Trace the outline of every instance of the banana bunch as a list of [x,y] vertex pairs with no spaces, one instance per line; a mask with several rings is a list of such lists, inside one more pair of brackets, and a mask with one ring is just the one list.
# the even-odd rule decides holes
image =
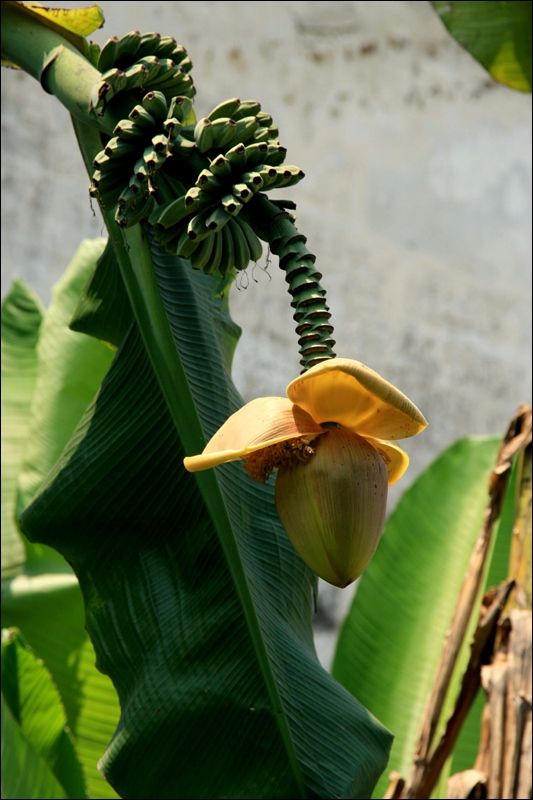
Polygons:
[[136,30],[118,39],[115,35],[106,43],[99,54],[97,68],[103,73],[94,88],[91,103],[92,109],[99,114],[103,114],[108,103],[121,91],[139,90],[139,100],[144,92],[157,91],[170,98],[180,95],[192,98],[197,93],[189,73],[192,68],[192,63],[184,47],[178,44],[173,37],[162,37],[157,33],[141,34]]
[[189,259],[193,267],[209,273],[217,271],[225,274],[234,267],[240,270],[262,256],[262,245],[247,221],[238,215],[257,192],[297,184],[305,175],[298,167],[284,164],[287,149],[278,144],[278,131],[270,116],[261,111],[260,103],[234,98],[216,106],[206,118],[194,124],[191,97],[177,95],[169,102],[163,91],[150,91],[114,129],[113,136],[95,159],[90,192],[105,207],[116,208],[115,220],[123,228],[147,220],[154,229],[156,238],[168,251]]
[[272,125],[272,118],[261,110],[259,103],[235,98],[217,105],[207,117],[181,130],[182,135],[189,138],[201,154],[207,157],[209,166],[200,172],[194,186],[187,193],[173,201],[157,206],[150,215],[149,222],[156,230],[156,237],[167,250],[189,259],[193,267],[210,273],[219,270],[223,275],[234,266],[239,270],[261,257],[262,245],[248,223],[238,216],[243,207],[260,190],[294,185],[305,176],[298,167],[283,165],[286,152],[277,139],[277,128]]
[[[94,171],[89,191],[91,196],[98,198],[103,207],[117,207],[115,218],[118,224],[124,227],[136,224],[149,216],[155,205],[155,195],[170,194],[158,186],[157,173],[175,151],[185,158],[195,146],[181,136],[180,131],[191,117],[192,103],[190,98],[183,96],[176,97],[169,103],[162,92],[152,91],[144,95],[142,102],[133,108],[127,119],[121,121],[114,129],[113,136],[93,161]],[[186,192],[187,185],[178,182],[179,192]]]

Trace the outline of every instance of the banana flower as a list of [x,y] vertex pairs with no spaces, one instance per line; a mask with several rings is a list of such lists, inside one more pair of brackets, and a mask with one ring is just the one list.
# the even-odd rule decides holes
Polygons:
[[286,398],[266,397],[253,400],[229,417],[207,444],[202,454],[183,459],[186,470],[194,472],[239,459],[253,480],[266,481],[272,472],[277,471],[275,492],[278,515],[293,546],[305,563],[320,577],[336,586],[345,587],[362,574],[377,548],[385,519],[387,488],[403,475],[409,463],[408,456],[394,441],[416,435],[428,425],[424,416],[408,398],[374,371],[357,361],[334,357],[312,367],[289,384]]

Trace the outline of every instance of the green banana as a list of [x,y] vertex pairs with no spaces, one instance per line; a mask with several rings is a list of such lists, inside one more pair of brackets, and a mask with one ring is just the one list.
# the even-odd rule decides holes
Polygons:
[[134,58],[138,51],[141,43],[141,35],[139,31],[133,31],[120,38],[118,45],[115,61],[122,60],[122,61],[127,60],[131,61],[135,60]]
[[149,75],[149,71],[147,67],[140,63],[136,63],[124,70],[124,74],[126,78],[126,89],[130,90],[144,85]]
[[[188,55],[187,50],[181,45],[175,43],[171,52],[170,50],[167,56],[178,66],[182,68],[185,72],[189,72],[192,68],[192,63]],[[162,53],[160,57],[165,57]]]
[[142,103],[143,107],[152,115],[157,122],[164,122],[168,117],[168,107],[167,100],[164,94],[158,91],[151,91],[143,96]]
[[237,126],[234,120],[228,117],[222,117],[217,119],[212,123],[213,137],[213,142],[212,146],[218,148],[223,148],[232,140],[235,134]]
[[146,137],[146,129],[132,120],[127,119],[120,121],[113,131],[114,135],[128,141],[141,139]]
[[113,68],[103,73],[98,83],[101,85],[105,83],[110,87],[105,93],[106,99],[109,100],[121,91],[127,87],[127,79],[125,74],[121,69]]
[[181,256],[185,258],[189,258],[198,246],[200,242],[199,240],[191,239],[188,234],[188,230],[186,228],[181,235],[178,241],[176,248],[176,253]]
[[187,75],[183,74],[178,70],[174,74],[170,74],[161,81],[156,80],[153,85],[150,81],[146,84],[149,89],[156,89],[162,92],[166,97],[171,98],[178,95],[187,95],[191,97],[195,95],[196,91],[191,78]]
[[195,186],[202,189],[202,191],[209,192],[217,191],[223,188],[223,182],[208,169],[203,169],[200,173],[195,184]]
[[250,252],[247,240],[242,229],[237,220],[231,218],[228,223],[234,243],[234,265],[238,271],[243,270],[247,267],[250,260]]
[[246,168],[249,170],[256,166],[265,162],[266,155],[268,150],[268,145],[264,142],[259,142],[246,146]]
[[122,169],[121,165],[111,159],[105,152],[104,149],[97,154],[92,163],[93,168],[97,170],[101,170],[103,172],[107,172],[110,166],[113,169]]
[[118,50],[119,41],[118,37],[113,36],[105,43],[99,55],[97,66],[98,70],[103,73],[112,68],[116,61],[116,57]]
[[133,168],[133,174],[137,177],[139,181],[144,182],[151,176],[152,170],[147,166],[142,157],[138,159]]
[[268,144],[268,148],[267,155],[265,159],[265,163],[274,166],[279,166],[284,162],[287,150],[286,148],[276,144],[272,145]]
[[209,170],[217,177],[223,179],[225,178],[230,179],[232,178],[231,166],[229,162],[223,155],[219,155],[214,159],[210,163]]
[[97,169],[93,174],[89,191],[90,196],[98,199],[101,205],[108,208],[116,205],[119,196],[124,187],[125,183],[123,173],[116,171],[104,174]]
[[207,218],[205,224],[210,230],[216,232],[222,229],[231,217],[231,215],[221,206],[217,206]]
[[259,172],[255,172],[246,172],[241,175],[241,181],[254,193],[262,188],[264,182]]
[[152,138],[152,144],[157,153],[165,153],[166,156],[169,147],[169,136],[165,134],[158,134]]
[[190,262],[193,269],[202,270],[208,265],[214,246],[215,235],[213,234],[203,240],[190,256]]
[[179,47],[175,38],[168,36],[162,36],[157,46],[155,53],[159,58],[171,58],[175,50]]
[[185,193],[185,204],[191,213],[199,210],[208,206],[212,206],[216,200],[210,192],[204,192],[196,186],[194,186]]
[[228,143],[229,147],[233,147],[239,143],[244,143],[253,138],[255,132],[259,126],[256,117],[250,116],[237,121],[234,135]]
[[228,194],[221,198],[221,204],[223,208],[226,212],[232,216],[237,216],[241,209],[243,204],[238,201],[233,194]]
[[178,153],[182,158],[187,158],[197,151],[196,143],[188,140],[180,136],[172,137],[172,142],[171,151],[174,153]]
[[184,204],[184,195],[176,199],[159,206],[153,210],[149,220],[150,224],[155,227],[161,227],[166,229],[175,225],[180,222],[191,213],[191,209]]
[[229,225],[225,225],[217,235],[222,237],[222,253],[219,265],[219,270],[223,276],[225,275],[233,269],[235,260],[235,247],[233,237]]
[[200,241],[208,236],[212,235],[211,230],[206,225],[206,221],[212,212],[212,206],[199,212],[188,221],[187,232],[189,238],[195,241]]
[[266,112],[260,111],[254,116],[256,116],[261,127],[270,127],[273,122],[272,116]]
[[237,183],[231,187],[231,191],[238,200],[245,203],[249,201],[252,196],[252,192],[245,183]]
[[141,179],[134,174],[130,177],[129,184],[128,184],[134,193],[137,193],[145,190],[146,186],[146,180],[144,179],[144,175]]
[[143,161],[152,173],[163,165],[167,158],[166,153],[159,151],[152,145],[146,148],[143,152]]
[[256,262],[262,257],[263,249],[261,242],[249,224],[245,220],[238,216],[235,221],[241,228],[247,241],[251,261]]
[[169,97],[173,97],[177,95],[186,95],[193,98],[197,92],[192,79],[188,74],[185,74],[180,70],[170,77],[167,83],[158,87],[162,91]]
[[189,56],[185,55],[183,58],[179,58],[179,55],[175,53],[172,58],[176,64],[183,72],[188,73],[192,70],[193,64]]
[[155,118],[141,105],[136,105],[129,114],[129,118],[146,131],[157,128],[159,127]]
[[285,166],[277,168],[279,177],[275,182],[274,187],[276,188],[293,186],[305,177],[305,174],[299,167],[291,165],[285,165]]
[[200,206],[201,197],[203,193],[201,191],[198,187],[191,187],[186,193],[184,197],[184,205],[188,208],[190,212],[196,211]]
[[154,199],[152,194],[140,197],[132,202],[127,203],[123,206],[120,205],[120,200],[115,216],[116,222],[122,227],[130,227],[149,217],[154,204]]
[[225,152],[225,157],[231,164],[233,174],[237,174],[246,166],[246,148],[241,142]]
[[254,141],[257,142],[265,143],[269,141],[271,137],[270,138],[270,133],[268,128],[264,127],[259,127],[256,131],[254,135]]
[[213,143],[213,126],[211,121],[207,117],[199,120],[196,125],[194,131],[194,135],[195,141],[200,153],[204,153],[212,147]]
[[263,188],[265,189],[272,186],[278,178],[277,168],[272,166],[266,165],[259,165],[257,169],[260,175],[263,180]]
[[168,111],[168,118],[172,118],[175,117],[180,123],[185,124],[191,113],[192,107],[192,101],[189,97],[183,96],[176,96],[171,100]]
[[218,119],[232,117],[234,111],[236,111],[240,105],[240,99],[235,98],[224,101],[219,104],[208,114],[208,118],[213,122]]
[[208,263],[203,268],[204,273],[209,274],[215,273],[219,267],[223,252],[223,236],[221,232],[217,232],[211,237],[213,240],[213,248]]
[[161,70],[161,61],[157,56],[153,55],[149,55],[137,60],[136,59],[136,63],[141,64],[147,68],[149,73],[149,80],[155,79],[159,74]]
[[250,116],[255,117],[261,112],[261,106],[259,102],[252,100],[248,100],[240,103],[238,107],[231,116],[236,121],[243,119]]
[[159,59],[155,57],[158,64],[158,68],[154,75],[150,75],[150,81],[149,79],[150,88],[159,89],[158,84],[164,84],[180,70],[172,60],[167,58]]
[[155,54],[160,45],[161,37],[159,33],[151,32],[150,33],[142,34],[140,38],[140,44],[136,54],[136,60]]
[[125,140],[120,137],[116,136],[108,141],[104,149],[104,152],[107,157],[111,159],[119,159],[123,157],[127,157],[138,152],[139,148],[139,143],[131,140]]

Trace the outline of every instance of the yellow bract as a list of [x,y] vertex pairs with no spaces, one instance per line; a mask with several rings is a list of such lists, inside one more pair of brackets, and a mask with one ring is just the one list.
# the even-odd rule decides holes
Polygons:
[[229,418],[208,443],[201,455],[185,458],[184,465],[191,472],[210,468],[233,460],[244,459],[250,454],[284,441],[299,439],[308,443],[326,431],[328,422],[363,437],[381,454],[387,468],[389,485],[397,481],[406,470],[409,462],[407,454],[391,440],[413,436],[425,428],[427,423],[420,411],[406,396],[376,373],[358,361],[336,358],[318,364],[290,383],[287,389],[288,398],[272,397],[256,399],[247,404]]

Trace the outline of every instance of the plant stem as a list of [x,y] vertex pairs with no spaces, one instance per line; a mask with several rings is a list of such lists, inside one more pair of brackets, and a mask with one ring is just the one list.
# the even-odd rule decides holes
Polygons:
[[258,236],[269,243],[272,252],[279,256],[279,266],[285,273],[289,293],[293,299],[291,305],[295,310],[293,315],[297,324],[296,332],[299,336],[302,372],[324,360],[335,357],[332,347],[335,343],[331,336],[333,328],[329,320],[331,316],[325,298],[326,293],[320,284],[321,274],[314,269],[315,256],[306,248],[306,237],[299,233],[287,212],[282,210],[262,194],[257,194],[248,207],[247,219],[254,229]]

